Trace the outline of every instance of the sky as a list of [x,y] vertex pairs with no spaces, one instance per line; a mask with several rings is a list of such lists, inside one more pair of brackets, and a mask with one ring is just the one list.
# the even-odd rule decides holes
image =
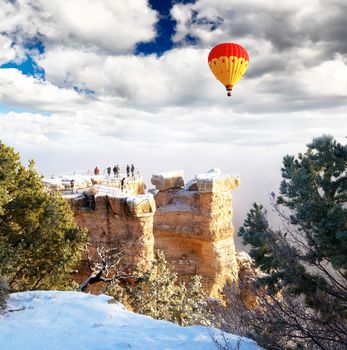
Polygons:
[[[343,0],[293,0],[289,2],[250,0],[199,0],[193,1],[161,0],[0,0],[0,139],[21,153],[23,161],[35,159],[39,171],[46,174],[80,171],[111,165],[133,163],[142,171],[148,182],[152,173],[183,169],[187,179],[216,166],[226,173],[240,174],[242,185],[234,193],[235,223],[239,226],[253,201],[268,201],[269,193],[278,189],[282,156],[304,151],[307,143],[324,133],[332,135],[344,144],[347,133],[347,2]],[[225,88],[212,76],[206,59],[211,48],[221,42],[236,42],[246,48],[250,57],[250,65],[244,77],[235,87],[230,98],[226,97]]]

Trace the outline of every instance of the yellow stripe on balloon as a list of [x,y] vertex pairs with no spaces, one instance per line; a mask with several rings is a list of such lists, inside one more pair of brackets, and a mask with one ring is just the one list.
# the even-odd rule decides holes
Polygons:
[[223,56],[218,59],[216,58],[212,59],[209,63],[211,69],[216,78],[225,85],[235,85],[239,81],[246,71],[248,66],[248,62],[243,58],[238,58],[234,56],[228,57]]

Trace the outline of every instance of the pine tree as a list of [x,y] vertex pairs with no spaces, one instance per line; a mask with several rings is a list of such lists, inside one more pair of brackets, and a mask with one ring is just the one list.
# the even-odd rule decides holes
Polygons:
[[0,274],[6,277],[11,291],[17,291],[37,289],[67,288],[71,285],[70,274],[74,266],[78,261],[86,239],[86,232],[76,226],[71,209],[64,199],[60,195],[46,193],[40,176],[35,169],[33,160],[27,168],[21,164],[19,155],[11,148],[0,142]]
[[207,295],[203,291],[201,280],[201,276],[196,275],[192,277],[187,285],[184,283],[180,283],[176,288],[176,292],[173,300],[173,304],[172,315],[171,320],[176,323],[180,324],[181,326],[194,325],[205,325],[207,326],[211,324],[209,312],[208,312],[206,307]]
[[[238,234],[243,238],[244,244],[251,244],[250,254],[259,268],[267,274],[258,281],[265,287],[274,303],[270,305],[267,299],[262,299],[269,312],[273,312],[271,320],[279,319],[283,321],[267,324],[272,335],[285,337],[291,341],[296,337],[296,341],[305,347],[326,349],[334,348],[338,349],[347,347],[347,210],[346,206],[347,198],[347,145],[342,145],[330,136],[322,136],[313,140],[307,147],[307,151],[297,157],[287,155],[283,158],[282,179],[280,187],[280,195],[274,203],[275,212],[281,217],[283,225],[281,229],[275,230],[269,226],[266,216],[266,210],[260,205],[254,204]],[[295,310],[294,305],[299,305],[302,297],[305,310]],[[275,296],[280,291],[286,304]],[[282,333],[286,329],[291,329],[292,339],[288,334]],[[266,328],[264,319],[259,324]]]
[[[343,146],[335,141],[330,135],[314,139],[308,146],[307,152],[299,155],[297,159],[293,156],[285,156],[283,160],[282,177],[280,192],[275,209],[290,226],[280,232],[275,232],[270,228],[265,216],[264,209],[260,206],[255,204],[239,233],[243,238],[245,244],[252,244],[251,255],[260,268],[271,275],[273,285],[279,287],[285,285],[290,286],[293,292],[306,294],[308,303],[314,304],[313,296],[316,291],[324,291],[330,294],[336,295],[344,294],[346,290],[340,286],[339,279],[347,280],[347,256],[347,177],[346,173],[347,155],[347,145]],[[329,273],[329,269],[333,269],[333,274]],[[341,303],[345,300],[341,295]],[[339,277],[333,278],[334,273]]]

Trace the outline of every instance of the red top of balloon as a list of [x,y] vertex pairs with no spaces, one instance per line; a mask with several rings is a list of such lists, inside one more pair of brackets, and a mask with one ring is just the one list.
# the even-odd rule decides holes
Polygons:
[[246,50],[241,46],[237,44],[233,43],[223,43],[216,46],[211,50],[209,54],[208,59],[209,63],[213,58],[218,58],[222,56],[230,57],[231,56],[242,57],[246,60],[249,61],[249,56]]

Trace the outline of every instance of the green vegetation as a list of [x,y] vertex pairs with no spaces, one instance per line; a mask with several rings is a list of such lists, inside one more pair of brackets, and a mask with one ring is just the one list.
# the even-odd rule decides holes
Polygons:
[[70,274],[75,264],[79,261],[81,252],[84,248],[86,232],[76,226],[71,209],[64,199],[59,195],[46,193],[40,176],[34,168],[34,161],[30,162],[28,168],[21,164],[19,154],[15,153],[13,149],[0,142],[0,274],[6,278],[10,291],[19,291],[41,289],[65,289],[71,286]]
[[8,296],[8,290],[7,285],[4,279],[0,276],[0,311],[6,308],[6,304]]
[[[229,304],[234,303],[234,307],[229,307],[227,319],[238,319],[237,325],[241,326],[241,334],[252,337],[261,345],[269,349],[347,349],[347,190],[347,146],[340,144],[330,136],[322,136],[313,140],[308,146],[307,151],[297,157],[287,155],[283,158],[282,179],[278,198],[273,192],[273,210],[281,220],[279,229],[273,229],[268,223],[267,212],[262,205],[254,204],[239,232],[245,244],[251,245],[250,255],[255,260],[255,266],[265,273],[256,280],[258,303],[256,307],[250,308],[246,305],[240,305],[240,300],[236,300],[237,292],[229,293]],[[230,331],[236,329],[225,327]]]
[[283,225],[282,232],[275,232],[270,229],[262,206],[255,204],[249,213],[243,227],[238,231],[245,244],[251,244],[252,248],[250,254],[254,258],[256,265],[269,275],[261,280],[275,291],[287,286],[293,294],[305,294],[307,304],[324,313],[327,307],[316,301],[317,293],[335,296],[334,300],[341,308],[346,302],[345,296],[346,288],[342,289],[338,281],[341,277],[346,283],[347,273],[347,209],[345,205],[347,201],[347,177],[346,173],[347,155],[347,146],[343,146],[328,135],[315,139],[308,146],[307,152],[299,155],[297,159],[293,156],[285,156],[283,160],[282,176],[283,180],[280,187],[280,195],[277,199],[276,210],[289,226]]
[[200,276],[194,276],[187,285],[178,281],[177,274],[173,272],[168,265],[162,252],[157,251],[151,269],[144,274],[139,280],[135,287],[124,288],[115,283],[108,288],[107,293],[130,307],[133,311],[150,316],[157,319],[161,319],[171,321],[183,326],[201,324],[205,325],[209,324],[206,308],[206,300],[207,298],[202,289],[201,280]]

